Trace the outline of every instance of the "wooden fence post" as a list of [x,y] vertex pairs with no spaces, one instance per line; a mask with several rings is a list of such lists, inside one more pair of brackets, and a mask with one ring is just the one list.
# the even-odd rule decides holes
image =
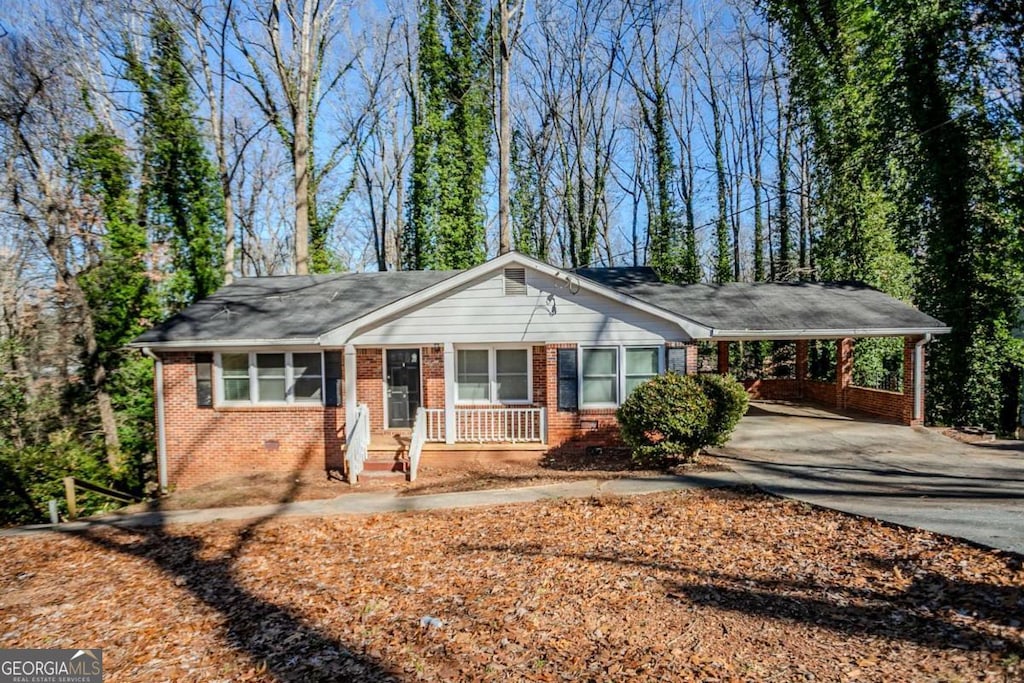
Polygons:
[[76,502],[74,477],[65,477],[63,480],[65,489],[65,493],[67,504],[69,520],[74,520],[77,516],[77,507]]

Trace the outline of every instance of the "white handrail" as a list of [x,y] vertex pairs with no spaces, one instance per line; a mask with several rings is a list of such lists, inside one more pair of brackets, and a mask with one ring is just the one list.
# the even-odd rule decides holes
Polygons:
[[358,404],[355,412],[354,423],[349,431],[348,440],[345,451],[345,458],[348,465],[348,480],[350,484],[355,484],[363,470],[363,465],[368,456],[370,441],[369,412],[367,404]]
[[410,465],[409,474],[409,482],[415,481],[417,477],[420,457],[423,446],[427,438],[427,412],[423,407],[419,407],[416,412],[411,438],[409,450],[409,461]]
[[[547,417],[545,408],[525,407],[498,407],[494,408],[455,408],[455,442],[503,442],[507,443],[530,442],[547,442]],[[425,409],[425,441],[434,442],[445,442],[445,409]]]

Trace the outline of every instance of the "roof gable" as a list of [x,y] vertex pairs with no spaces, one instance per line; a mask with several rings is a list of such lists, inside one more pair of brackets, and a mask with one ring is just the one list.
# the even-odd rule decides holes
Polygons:
[[319,342],[324,346],[342,346],[358,335],[362,334],[406,311],[443,297],[448,294],[510,266],[520,266],[556,278],[564,279],[570,287],[584,288],[609,299],[622,303],[680,326],[687,335],[695,338],[706,336],[711,330],[678,312],[668,310],[620,291],[517,252],[512,251],[469,269],[462,271],[406,297],[391,302],[363,316],[349,321],[321,335]]

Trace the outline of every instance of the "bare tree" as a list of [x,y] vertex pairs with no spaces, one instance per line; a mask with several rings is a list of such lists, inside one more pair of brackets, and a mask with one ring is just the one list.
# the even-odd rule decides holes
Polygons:
[[108,461],[114,470],[120,465],[120,442],[115,414],[107,384],[109,379],[106,367],[99,359],[100,352],[93,315],[80,278],[96,261],[98,233],[92,227],[93,213],[81,200],[69,171],[69,159],[78,136],[89,123],[83,117],[78,79],[66,68],[75,63],[67,45],[57,46],[10,36],[0,43],[0,124],[4,163],[4,189],[11,212],[48,260],[47,265],[53,279],[53,300],[61,316],[61,326],[64,330],[75,329],[80,336],[86,367],[90,369],[89,381],[102,428]]
[[328,232],[341,204],[336,201],[324,211],[320,210],[317,193],[326,176],[338,166],[345,151],[355,146],[352,132],[335,131],[336,141],[321,164],[315,161],[317,121],[326,98],[336,96],[338,86],[355,61],[352,54],[340,59],[335,52],[339,32],[336,25],[337,0],[269,0],[256,4],[245,18],[253,30],[247,32],[236,12],[229,15],[237,45],[249,68],[249,72],[235,75],[289,150],[293,173],[295,271],[300,274],[329,268],[326,251]]

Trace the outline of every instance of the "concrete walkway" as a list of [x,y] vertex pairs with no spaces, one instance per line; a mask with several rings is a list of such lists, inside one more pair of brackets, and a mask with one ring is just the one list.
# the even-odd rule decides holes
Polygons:
[[0,536],[20,536],[58,531],[69,532],[107,526],[127,528],[259,519],[309,516],[320,517],[343,514],[366,514],[464,508],[567,498],[582,498],[600,495],[616,495],[623,496],[673,491],[731,486],[741,483],[741,478],[733,472],[699,472],[683,476],[627,477],[605,480],[589,479],[541,486],[432,494],[415,496],[400,496],[392,492],[357,493],[345,494],[334,498],[267,505],[172,511],[152,511],[121,515],[114,514],[56,525],[34,525],[0,531]]
[[992,446],[969,446],[927,429],[914,429],[811,407],[757,402],[741,422],[728,446],[717,451],[722,460],[750,483],[772,493],[855,514],[962,538],[982,545],[1024,554],[1024,443],[1006,442]]

